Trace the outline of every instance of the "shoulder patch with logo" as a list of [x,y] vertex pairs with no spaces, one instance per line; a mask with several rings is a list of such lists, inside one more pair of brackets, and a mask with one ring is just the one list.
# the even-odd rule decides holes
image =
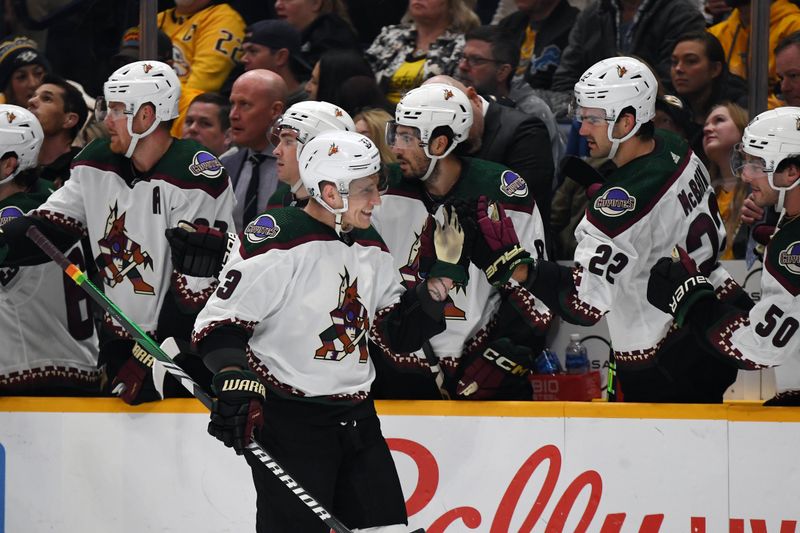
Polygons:
[[528,185],[520,175],[510,170],[506,170],[502,172],[500,179],[500,189],[507,197],[524,197],[528,196]]
[[264,214],[258,217],[245,228],[244,234],[248,242],[253,244],[257,244],[269,239],[276,237],[279,233],[281,229],[272,215]]
[[778,260],[778,264],[793,274],[800,274],[800,241],[795,241],[779,252]]
[[213,179],[221,176],[223,172],[223,167],[219,160],[212,154],[206,151],[199,151],[194,154],[192,161],[188,168],[191,173],[195,176],[202,176]]
[[24,215],[22,210],[15,206],[7,206],[0,209],[0,227],[11,221]]
[[636,207],[636,198],[628,193],[624,188],[618,187],[612,187],[604,192],[602,195],[595,199],[594,208],[601,213],[607,216],[614,217],[620,216],[630,211],[634,211]]

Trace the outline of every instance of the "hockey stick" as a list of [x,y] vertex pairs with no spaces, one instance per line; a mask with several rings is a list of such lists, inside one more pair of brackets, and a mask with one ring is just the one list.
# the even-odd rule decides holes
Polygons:
[[[213,400],[194,380],[183,371],[163,349],[136,324],[126,317],[122,311],[102,292],[97,288],[77,266],[69,262],[62,252],[45,237],[33,224],[27,229],[26,234],[39,248],[64,270],[67,275],[79,286],[105,311],[115,318],[140,346],[144,349],[208,409],[212,408]],[[333,516],[321,505],[280,466],[264,449],[256,440],[252,439],[246,448],[327,525],[336,533],[353,533]]]

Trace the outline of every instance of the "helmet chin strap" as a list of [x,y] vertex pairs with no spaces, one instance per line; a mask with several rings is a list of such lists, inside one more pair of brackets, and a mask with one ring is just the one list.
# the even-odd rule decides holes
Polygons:
[[421,178],[420,176],[420,181],[425,182],[431,175],[439,158],[435,157],[430,157],[430,162],[427,169],[425,173]]
[[335,216],[335,223],[334,228],[336,233],[339,237],[343,237],[343,234],[347,233],[352,230],[352,227],[344,227],[342,222],[343,214],[347,212],[348,208],[348,200],[347,195],[342,195],[343,207],[338,209],[332,207],[320,197],[315,197],[314,199]]
[[127,119],[127,128],[131,138],[129,146],[125,154],[125,158],[131,158],[139,139],[145,137],[154,131],[161,121],[156,117],[153,123],[145,132],[138,134],[133,132],[133,127],[132,129],[134,114],[130,114]]
[[290,190],[292,194],[296,194],[298,190],[299,191],[303,184],[301,179],[298,178],[296,182],[292,185],[291,184]]
[[613,130],[615,123],[613,122],[609,122],[607,133],[608,138],[611,142],[611,149],[608,156],[608,159],[613,159],[616,155],[619,147],[621,143],[626,141],[633,137],[637,132],[641,125],[638,123],[636,123],[631,131],[620,139],[613,137]]

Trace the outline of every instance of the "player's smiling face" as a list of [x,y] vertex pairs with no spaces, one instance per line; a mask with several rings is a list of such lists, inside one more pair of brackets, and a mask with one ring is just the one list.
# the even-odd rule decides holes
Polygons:
[[127,123],[128,115],[124,113],[124,104],[117,102],[110,102],[108,106],[108,111],[104,121],[110,136],[110,148],[113,153],[121,154],[125,154],[131,142],[131,136],[128,130]]
[[608,137],[608,122],[605,118],[605,111],[598,108],[584,108],[580,110],[580,115],[576,117],[581,123],[579,134],[587,140],[589,150],[592,157],[606,157],[610,153],[611,147],[611,142]]
[[[750,186],[752,200],[760,207],[764,207],[776,204],[778,199],[778,192],[772,188],[769,184],[767,173],[763,170],[763,166],[760,162],[760,158],[750,158],[748,157],[741,171],[741,179]],[[777,182],[781,178],[780,173],[776,172],[772,178]]]
[[343,225],[347,225],[361,229],[365,229],[369,227],[371,223],[371,218],[374,208],[381,203],[381,199],[378,184],[379,180],[377,175],[356,179],[350,183],[348,199],[348,209],[342,218]]

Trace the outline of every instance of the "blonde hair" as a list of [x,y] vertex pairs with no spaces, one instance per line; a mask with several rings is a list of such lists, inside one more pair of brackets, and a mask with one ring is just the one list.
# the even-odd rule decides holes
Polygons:
[[[481,25],[480,19],[474,11],[476,0],[447,0],[448,8],[448,14],[450,21],[448,30],[458,33],[465,33]],[[413,22],[413,19],[407,10],[401,22]]]
[[379,150],[382,162],[386,164],[398,162],[385,140],[385,133],[386,123],[394,118],[386,111],[379,108],[365,110],[360,112],[353,117],[354,123],[362,120],[367,124],[368,136],[375,143]]
[[[748,193],[748,186],[743,180],[737,179],[734,189],[728,216],[724,221],[727,238],[726,249],[722,255],[728,254],[732,247],[734,238],[740,226],[740,212]],[[726,107],[741,136],[749,121],[749,114],[745,109],[733,102],[724,102],[713,106],[709,111],[709,117],[717,107]],[[718,196],[723,187],[724,181],[721,168],[715,162],[709,162],[708,168],[714,193]]]

